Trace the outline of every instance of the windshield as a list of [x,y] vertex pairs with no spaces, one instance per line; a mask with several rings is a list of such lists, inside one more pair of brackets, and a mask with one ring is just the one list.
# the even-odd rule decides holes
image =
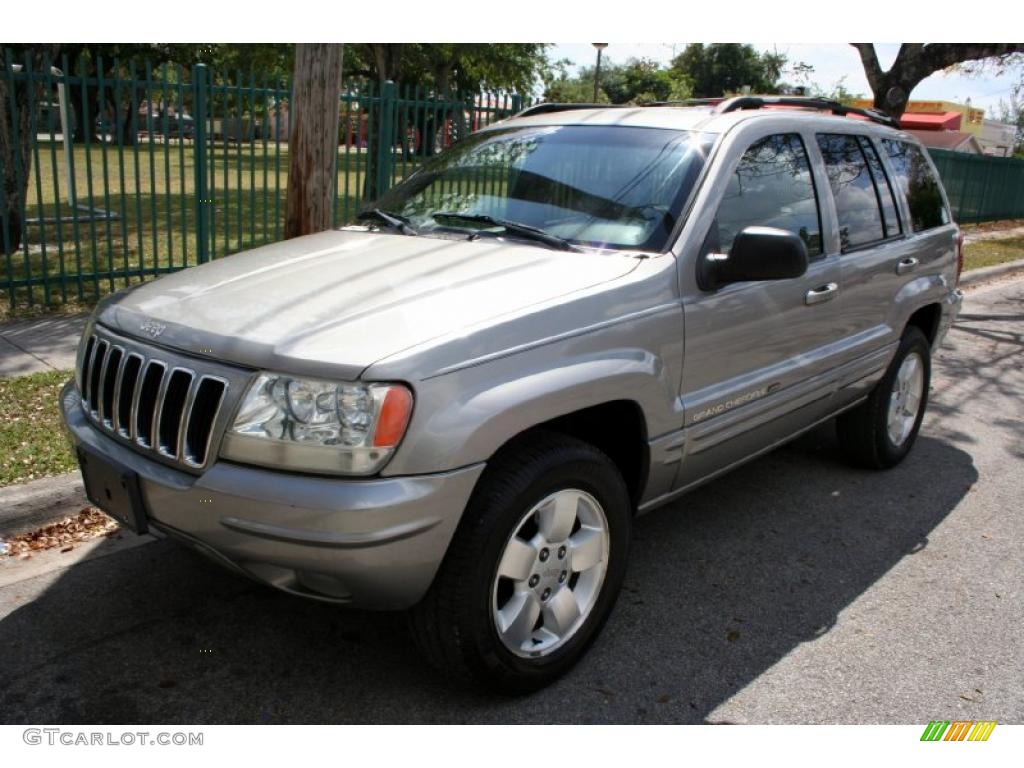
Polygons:
[[[368,207],[403,218],[421,234],[502,229],[482,221],[487,218],[526,225],[573,244],[605,248],[662,251],[703,166],[714,137],[686,131],[616,126],[547,126],[488,131],[472,136],[428,163]],[[469,219],[438,213],[478,217],[476,222]],[[504,234],[516,236],[510,227]]]

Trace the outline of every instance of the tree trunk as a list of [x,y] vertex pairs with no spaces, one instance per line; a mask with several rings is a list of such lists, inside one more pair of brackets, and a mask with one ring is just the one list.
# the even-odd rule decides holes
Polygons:
[[984,43],[932,43],[928,44],[906,43],[902,44],[892,65],[888,71],[882,70],[872,43],[851,43],[859,53],[867,80],[872,90],[874,107],[887,114],[898,118],[905,112],[912,90],[923,80],[933,73],[964,62],[988,59],[1004,59],[1024,50],[1024,44]]
[[25,48],[33,75],[41,75],[30,90],[23,80],[10,79],[7,72],[0,72],[0,170],[3,185],[0,196],[0,250],[13,254],[21,246],[23,234],[23,213],[31,172],[31,150],[34,138],[30,132],[30,119],[42,96],[43,80],[60,47],[55,44],[37,44]]
[[335,187],[343,49],[341,44],[301,44],[296,44],[291,106],[292,123],[289,144],[290,161],[287,192],[285,237],[289,238],[326,230],[332,226],[333,202]]

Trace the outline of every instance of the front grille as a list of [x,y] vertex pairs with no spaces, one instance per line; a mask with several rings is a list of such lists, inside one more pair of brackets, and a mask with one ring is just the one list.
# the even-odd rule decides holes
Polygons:
[[192,469],[204,468],[209,458],[211,437],[228,388],[227,379],[217,376],[200,373],[191,368],[160,357],[159,353],[134,349],[129,345],[94,334],[87,340],[82,360],[81,381],[83,408],[93,422],[107,432],[131,443],[139,450],[150,452]]

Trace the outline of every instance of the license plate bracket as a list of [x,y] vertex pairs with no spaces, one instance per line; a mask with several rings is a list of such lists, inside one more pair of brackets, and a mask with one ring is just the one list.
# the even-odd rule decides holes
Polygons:
[[141,491],[138,474],[117,462],[79,446],[77,452],[87,497],[91,502],[124,526],[139,534],[147,533],[148,528],[147,517]]

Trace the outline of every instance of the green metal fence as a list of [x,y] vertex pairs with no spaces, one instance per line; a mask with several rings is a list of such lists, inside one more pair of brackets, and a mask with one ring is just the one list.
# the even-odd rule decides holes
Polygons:
[[954,219],[960,223],[973,223],[1005,219],[1024,218],[1024,160],[984,156],[930,148],[929,152],[936,165],[952,207]]
[[[65,60],[49,72],[33,72],[28,62],[18,62],[6,51],[0,78],[7,80],[9,133],[19,141],[18,102],[26,98],[31,151],[27,166],[16,154],[13,172],[19,190],[28,180],[28,195],[9,206],[10,188],[0,183],[0,287],[13,311],[29,307],[87,304],[121,287],[282,238],[289,158],[289,84],[253,74],[214,73],[201,64],[188,67],[96,62],[89,68]],[[528,103],[517,95],[494,92],[455,94],[390,83],[352,82],[341,92],[334,216],[335,226],[351,222],[365,199],[376,197],[417,168],[425,159],[479,128],[515,113]],[[0,179],[7,176],[0,153]]]

